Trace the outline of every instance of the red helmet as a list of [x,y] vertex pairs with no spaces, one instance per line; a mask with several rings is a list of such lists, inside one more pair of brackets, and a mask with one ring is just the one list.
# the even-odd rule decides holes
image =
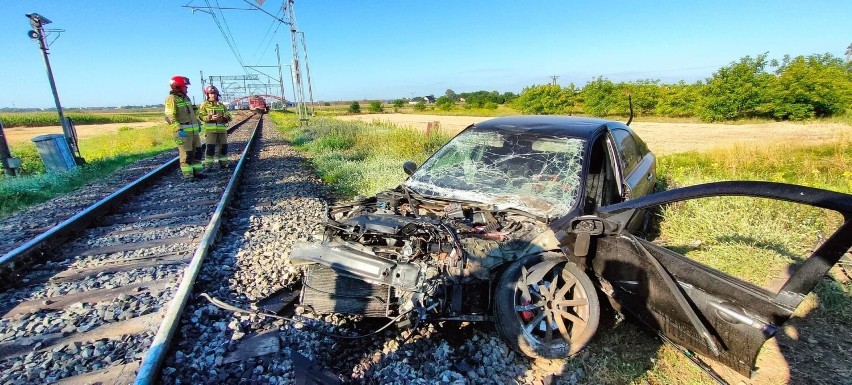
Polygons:
[[218,96],[220,96],[220,94],[218,90],[213,84],[206,86],[204,89],[204,93],[205,95],[213,93],[217,95]]
[[178,75],[171,78],[170,85],[173,90],[190,85],[190,81],[188,77]]

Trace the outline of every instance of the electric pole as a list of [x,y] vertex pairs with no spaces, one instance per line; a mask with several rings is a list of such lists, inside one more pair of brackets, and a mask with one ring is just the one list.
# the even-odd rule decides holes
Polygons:
[[309,61],[304,32],[300,32],[302,39],[302,44],[304,52],[305,58],[305,63],[307,79],[308,85],[309,95],[311,106],[311,116],[315,116],[314,105],[314,100],[312,90],[312,84],[309,66]]
[[299,62],[299,51],[297,43],[297,36],[299,32],[297,31],[295,14],[293,8],[294,0],[286,0],[282,6],[286,13],[287,19],[287,23],[290,27],[291,37],[291,47],[293,56],[292,65],[292,76],[297,97],[297,109],[300,123],[307,123],[308,117],[307,107],[305,102],[304,91],[301,80],[301,70]]
[[557,79],[560,77],[557,75],[550,75],[552,76],[548,76],[552,79],[552,84],[555,85],[557,84]]
[[64,116],[62,107],[59,98],[48,56],[49,52],[49,46],[46,41],[46,35],[43,26],[52,22],[50,20],[36,13],[32,13],[24,15],[29,18],[33,29],[28,32],[28,36],[32,39],[37,40],[42,51],[53,96],[61,125],[63,129],[63,133],[75,158],[75,163],[79,163],[83,160],[78,156],[80,155],[76,136]]
[[852,58],[852,42],[847,48],[847,49],[845,53],[846,57],[846,71],[848,74],[849,69],[850,59],[851,56]]
[[287,104],[286,100],[285,93],[283,78],[283,74],[281,65],[279,45],[276,43],[275,47],[277,59],[279,76],[280,94],[282,101],[283,106],[283,110],[286,111],[287,109]]

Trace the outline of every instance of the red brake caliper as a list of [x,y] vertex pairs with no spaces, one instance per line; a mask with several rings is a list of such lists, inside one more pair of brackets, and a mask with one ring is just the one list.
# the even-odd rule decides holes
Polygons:
[[[523,322],[528,322],[533,319],[534,315],[532,311],[522,311],[521,314],[521,318],[525,321]],[[524,300],[522,304],[524,306],[531,304],[532,302],[528,300]]]

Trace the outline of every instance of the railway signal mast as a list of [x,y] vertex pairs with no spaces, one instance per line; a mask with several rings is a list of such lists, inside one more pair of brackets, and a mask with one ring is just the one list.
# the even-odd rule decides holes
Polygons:
[[49,19],[36,13],[32,13],[24,15],[29,18],[33,30],[28,31],[28,36],[32,39],[37,41],[42,52],[47,71],[48,77],[59,118],[60,123],[63,129],[63,133],[75,159],[75,163],[80,164],[85,163],[80,154],[76,133],[71,122],[64,117],[63,110],[61,105],[49,60],[49,44],[46,40],[48,32],[62,32],[65,30],[45,30],[44,25],[52,23]]

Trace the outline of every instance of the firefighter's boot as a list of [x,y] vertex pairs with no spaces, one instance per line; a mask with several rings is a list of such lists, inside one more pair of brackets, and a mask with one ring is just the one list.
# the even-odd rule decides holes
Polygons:
[[220,167],[223,168],[229,168],[230,163],[229,158],[227,155],[227,143],[222,143],[221,148],[218,155],[218,162]]

